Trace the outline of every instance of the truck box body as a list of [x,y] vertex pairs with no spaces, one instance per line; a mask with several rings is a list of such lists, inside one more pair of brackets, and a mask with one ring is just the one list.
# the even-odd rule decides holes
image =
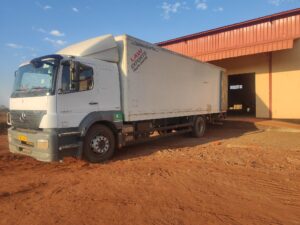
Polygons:
[[225,98],[226,94],[222,93],[226,91],[224,83],[226,82],[222,74],[223,70],[216,66],[198,61],[170,51],[127,35],[123,35],[115,38],[119,47],[120,63],[119,61],[121,88],[121,98],[124,117],[124,121],[135,121],[195,115],[219,113],[225,111],[224,107]]

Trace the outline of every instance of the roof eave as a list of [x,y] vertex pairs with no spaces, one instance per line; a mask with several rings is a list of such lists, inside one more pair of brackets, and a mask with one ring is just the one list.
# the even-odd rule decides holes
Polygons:
[[296,8],[296,9],[285,11],[270,15],[249,20],[242,22],[229,25],[209,30],[184,36],[169,40],[156,43],[158,46],[162,46],[176,43],[193,39],[218,33],[223,32],[230,30],[237,29],[243,27],[249,26],[261,23],[275,20],[300,14],[300,8]]

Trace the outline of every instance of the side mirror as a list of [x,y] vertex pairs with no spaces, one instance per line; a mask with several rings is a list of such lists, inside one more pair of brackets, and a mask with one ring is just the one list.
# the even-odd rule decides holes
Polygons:
[[71,80],[75,80],[76,78],[76,62],[72,61],[70,61],[70,72]]
[[77,69],[78,63],[74,61],[70,61],[70,89],[71,90],[77,91],[75,90],[79,89],[78,75],[77,72],[78,70]]
[[70,65],[70,61],[64,61],[60,64],[64,66],[69,66]]
[[35,68],[39,68],[43,66],[43,62],[40,60],[31,60],[30,62]]

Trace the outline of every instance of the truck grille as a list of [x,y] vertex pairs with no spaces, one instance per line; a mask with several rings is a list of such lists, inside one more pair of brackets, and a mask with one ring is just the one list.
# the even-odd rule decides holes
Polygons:
[[43,116],[46,114],[46,111],[36,110],[13,110],[11,111],[10,112],[11,116],[11,120],[12,126],[19,128],[34,129],[39,129],[39,126]]

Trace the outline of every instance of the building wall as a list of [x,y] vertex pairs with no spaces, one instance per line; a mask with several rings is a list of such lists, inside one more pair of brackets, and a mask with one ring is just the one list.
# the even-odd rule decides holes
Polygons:
[[300,119],[300,38],[294,42],[294,48],[291,50],[286,50],[275,52],[273,54],[273,89],[272,104],[273,118]]
[[[280,119],[300,119],[300,38],[294,42],[293,49],[277,51],[272,53],[272,117]],[[227,75],[235,75],[247,73],[255,73],[256,97],[256,117],[261,118],[269,118],[269,57],[268,52],[256,55],[240,57],[210,62],[227,69]]]
[[264,54],[260,54],[252,56],[246,56],[240,57],[211,62],[212,63],[222,67],[226,69],[226,75],[236,75],[248,73],[255,73],[256,99],[256,117],[261,118],[269,118],[269,66],[268,61],[269,63],[269,58],[267,53],[262,53]]

